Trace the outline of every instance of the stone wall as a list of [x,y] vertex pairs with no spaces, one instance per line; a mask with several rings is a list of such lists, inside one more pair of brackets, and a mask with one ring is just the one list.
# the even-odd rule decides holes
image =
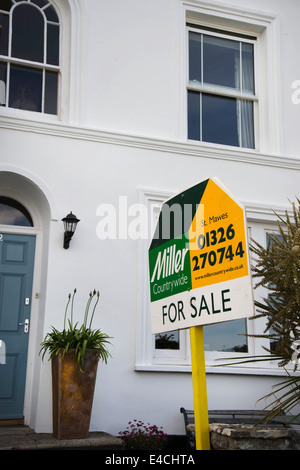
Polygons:
[[236,424],[231,425],[218,423],[210,424],[211,449],[216,450],[300,450],[300,429],[284,428],[277,428],[259,427]]

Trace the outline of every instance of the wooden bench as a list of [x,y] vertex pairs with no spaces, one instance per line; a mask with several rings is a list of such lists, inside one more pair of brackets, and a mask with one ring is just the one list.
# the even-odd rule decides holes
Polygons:
[[[260,423],[267,413],[263,410],[208,410],[209,423],[218,423],[235,424],[256,425]],[[184,417],[186,436],[189,449],[195,449],[194,417],[194,410],[188,410],[181,406],[180,411]],[[268,421],[268,427],[283,426],[288,426],[287,422],[283,415]]]

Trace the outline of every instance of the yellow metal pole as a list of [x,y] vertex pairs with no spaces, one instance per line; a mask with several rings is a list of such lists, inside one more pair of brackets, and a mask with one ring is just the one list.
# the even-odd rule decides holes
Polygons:
[[205,358],[204,347],[203,330],[203,326],[190,327],[191,348],[192,370],[194,405],[195,427],[196,450],[210,450],[209,424],[208,417],[207,392],[206,385]]

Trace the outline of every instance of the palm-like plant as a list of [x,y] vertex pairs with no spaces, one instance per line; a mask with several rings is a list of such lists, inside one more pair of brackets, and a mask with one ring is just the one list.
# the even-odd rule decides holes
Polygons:
[[[278,218],[278,233],[270,234],[266,248],[254,241],[250,248],[257,257],[257,261],[253,269],[253,277],[260,278],[255,287],[262,286],[268,288],[268,295],[260,301],[254,302],[259,312],[254,318],[265,317],[267,321],[265,332],[261,336],[270,339],[271,348],[267,349],[268,355],[256,359],[263,360],[277,359],[279,367],[285,368],[288,378],[275,386],[275,390],[263,398],[274,396],[275,400],[269,405],[268,419],[283,413],[288,414],[300,403],[300,377],[289,372],[284,366],[292,362],[294,366],[294,372],[299,369],[300,363],[299,351],[300,341],[300,200],[297,198],[297,204],[292,202],[292,219],[286,210],[285,219],[276,214]],[[298,418],[298,413],[292,420]]]
[[[246,336],[266,338],[270,340],[270,348],[264,348],[268,354],[253,357],[243,360],[239,358],[233,358],[233,364],[275,360],[278,361],[278,366],[283,368],[288,376],[283,381],[275,385],[273,391],[260,399],[274,398],[272,402],[265,408],[266,414],[264,420],[268,422],[272,419],[284,414],[287,415],[300,405],[300,377],[294,373],[300,368],[300,200],[297,198],[297,204],[292,202],[292,219],[286,210],[285,219],[277,215],[278,233],[269,234],[266,248],[253,240],[250,249],[257,257],[255,266],[252,267],[253,277],[259,279],[254,288],[261,286],[267,288],[267,296],[260,301],[255,301],[258,313],[250,319],[254,320],[263,316],[266,320],[266,327],[264,333],[260,335],[255,334]],[[289,418],[289,422],[296,421],[300,414],[297,412]],[[294,366],[294,371],[290,372],[286,367],[291,362]]]
[[[270,234],[266,249],[256,242],[250,246],[251,250],[257,257],[257,262],[253,269],[253,277],[260,278],[255,287],[262,285],[268,289],[268,295],[261,302],[255,301],[260,313],[254,318],[266,317],[267,324],[264,336],[270,339],[272,345],[271,352],[281,358],[280,367],[290,362],[293,353],[295,340],[300,339],[300,208],[293,203],[293,222],[286,211],[286,220],[279,216],[278,227],[279,233]],[[295,360],[295,371],[299,365]]]
[[[99,358],[106,363],[110,354],[107,348],[107,344],[110,344],[110,337],[98,329],[91,329],[95,311],[100,297],[99,291],[95,291],[89,293],[89,297],[85,309],[83,324],[78,328],[78,322],[73,325],[73,319],[74,299],[77,291],[74,289],[73,295],[69,294],[64,317],[64,327],[61,332],[52,326],[51,332],[46,334],[45,338],[41,345],[42,358],[44,358],[45,353],[49,351],[49,360],[62,351],[63,356],[70,350],[74,350],[75,355],[79,366],[82,369],[84,362],[85,353],[87,349],[97,349]],[[67,314],[71,303],[71,312],[70,319],[67,319]],[[66,328],[66,319],[68,324],[68,328]],[[90,309],[91,314],[89,319]]]

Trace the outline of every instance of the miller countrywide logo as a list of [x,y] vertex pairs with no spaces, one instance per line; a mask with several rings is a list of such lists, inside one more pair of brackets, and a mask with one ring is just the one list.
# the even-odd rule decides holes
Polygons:
[[230,281],[249,277],[249,269],[244,209],[229,193],[216,178],[210,178],[166,201],[163,205],[149,251],[150,296],[152,316],[161,323],[161,331],[166,331],[180,321],[182,327],[190,326],[191,321],[196,318],[200,323],[209,323],[218,321],[208,317],[218,312],[232,312],[232,291]]
[[185,241],[180,240],[173,240],[169,243],[164,244],[161,248],[153,250],[149,255],[151,270],[151,301],[158,299],[186,290],[187,288],[191,288],[190,279],[190,260],[189,249],[184,246],[186,246]]

